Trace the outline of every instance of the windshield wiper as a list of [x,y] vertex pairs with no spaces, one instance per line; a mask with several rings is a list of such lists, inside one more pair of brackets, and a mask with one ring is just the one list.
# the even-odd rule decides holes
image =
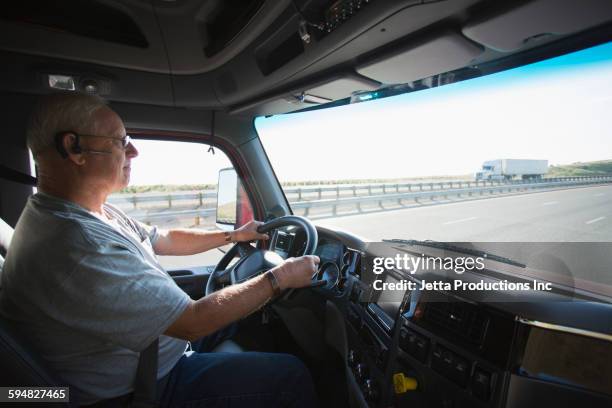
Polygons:
[[411,245],[414,246],[416,245],[435,248],[448,250],[460,253],[476,256],[495,261],[523,268],[527,268],[525,264],[519,262],[509,258],[497,255],[481,250],[471,248],[467,248],[448,243],[430,240],[383,239],[382,241],[391,243]]

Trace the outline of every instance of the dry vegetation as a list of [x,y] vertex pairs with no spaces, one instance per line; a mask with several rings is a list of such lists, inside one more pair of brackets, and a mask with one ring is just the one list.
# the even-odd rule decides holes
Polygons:
[[[451,180],[473,180],[473,174],[466,175],[444,176],[435,176],[414,178],[366,179],[313,180],[303,181],[286,181],[281,183],[283,187],[291,187],[325,185],[360,184],[397,183],[408,183],[431,182]],[[593,175],[612,175],[612,160],[607,160],[603,161],[599,161],[580,163],[580,162],[568,165],[556,166],[551,165],[546,177],[586,176]],[[187,184],[185,185],[162,185],[130,186],[120,192],[126,194],[157,192],[196,191],[216,190],[216,184]]]

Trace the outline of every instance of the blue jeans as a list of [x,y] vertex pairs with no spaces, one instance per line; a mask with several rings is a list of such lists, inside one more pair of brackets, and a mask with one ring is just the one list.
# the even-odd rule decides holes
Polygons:
[[309,372],[302,362],[294,356],[287,354],[255,352],[233,353],[213,353],[207,352],[235,332],[235,324],[227,328],[204,338],[193,344],[193,353],[184,355],[170,372],[166,385],[160,400],[160,407],[182,407],[231,408],[243,407],[254,408],[271,408],[275,407],[308,408],[317,406],[315,389]]

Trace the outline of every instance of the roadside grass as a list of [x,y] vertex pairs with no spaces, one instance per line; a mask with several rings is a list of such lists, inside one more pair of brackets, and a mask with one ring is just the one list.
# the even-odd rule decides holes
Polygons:
[[547,177],[561,177],[584,176],[607,175],[612,174],[612,160],[605,160],[603,161],[585,162],[583,163],[579,162],[568,165],[558,166],[550,166]]

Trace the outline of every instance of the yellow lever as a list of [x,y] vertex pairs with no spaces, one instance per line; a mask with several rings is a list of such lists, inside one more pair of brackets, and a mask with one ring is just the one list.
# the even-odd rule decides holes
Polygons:
[[412,377],[407,377],[401,372],[393,375],[394,390],[396,394],[402,394],[411,391],[416,390],[418,384],[416,379]]

